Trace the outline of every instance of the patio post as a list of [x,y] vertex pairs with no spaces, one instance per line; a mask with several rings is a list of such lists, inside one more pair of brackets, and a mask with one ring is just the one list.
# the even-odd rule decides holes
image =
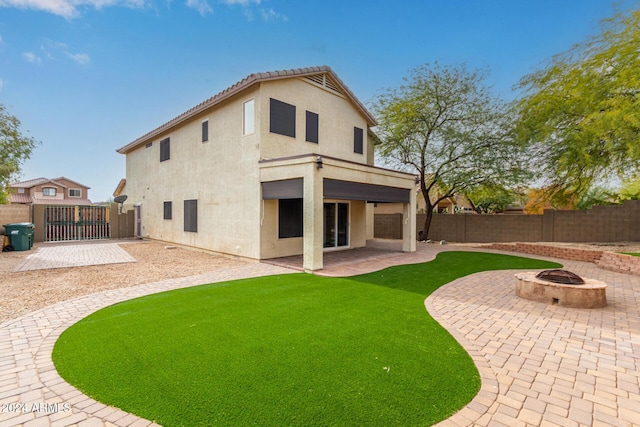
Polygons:
[[323,269],[323,182],[322,169],[317,169],[315,160],[309,164],[304,177],[303,210],[304,214],[303,233],[303,268],[305,272]]
[[410,191],[410,202],[403,204],[403,252],[416,252],[416,191]]

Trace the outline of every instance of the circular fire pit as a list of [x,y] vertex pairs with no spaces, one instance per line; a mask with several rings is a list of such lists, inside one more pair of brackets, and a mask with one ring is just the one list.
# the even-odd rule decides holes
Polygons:
[[516,273],[516,295],[522,298],[538,302],[573,308],[600,308],[606,306],[606,283],[599,281],[580,277],[570,272],[563,270],[548,270],[538,273],[534,272]]

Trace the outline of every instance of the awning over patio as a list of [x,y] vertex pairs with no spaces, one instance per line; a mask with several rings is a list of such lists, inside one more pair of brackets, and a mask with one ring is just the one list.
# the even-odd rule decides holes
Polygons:
[[[323,178],[323,198],[347,200],[357,200],[380,203],[410,203],[410,190],[401,188],[386,186],[330,179]],[[304,186],[303,178],[292,179],[266,182],[262,182],[262,194],[264,200],[303,198]]]

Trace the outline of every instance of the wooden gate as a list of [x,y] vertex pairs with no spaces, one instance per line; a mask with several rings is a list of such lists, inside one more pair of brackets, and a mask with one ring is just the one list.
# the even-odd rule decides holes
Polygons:
[[109,208],[105,206],[78,206],[50,205],[45,207],[44,212],[44,241],[59,241],[82,240],[109,239],[110,237]]

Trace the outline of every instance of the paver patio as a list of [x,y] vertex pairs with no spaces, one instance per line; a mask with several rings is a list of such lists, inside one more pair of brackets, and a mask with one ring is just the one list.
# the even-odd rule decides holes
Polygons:
[[102,243],[74,244],[66,244],[51,246],[42,246],[36,249],[35,252],[29,255],[22,264],[17,267],[14,271],[25,271],[41,269],[62,268],[84,266],[121,263],[136,262],[136,260],[116,243]]
[[[608,306],[603,309],[571,309],[524,300],[515,297],[513,271],[485,272],[462,278],[440,288],[425,301],[426,308],[469,352],[479,369],[482,379],[481,391],[471,403],[440,425],[524,426],[528,425],[567,426],[640,426],[640,277],[604,271],[592,264],[559,260],[569,269],[583,276],[608,282]],[[51,353],[55,341],[66,328],[92,312],[117,302],[160,291],[244,277],[293,272],[292,269],[262,263],[227,269],[208,274],[159,282],[86,296],[54,305],[0,325],[0,413],[0,426],[148,426],[153,424],[115,408],[108,407],[82,394],[59,377],[52,364]],[[416,254],[378,253],[372,257],[344,262],[326,263],[323,275],[351,275],[396,264],[429,261],[441,250],[461,250],[455,246],[419,245]],[[18,402],[27,406],[9,406]]]

